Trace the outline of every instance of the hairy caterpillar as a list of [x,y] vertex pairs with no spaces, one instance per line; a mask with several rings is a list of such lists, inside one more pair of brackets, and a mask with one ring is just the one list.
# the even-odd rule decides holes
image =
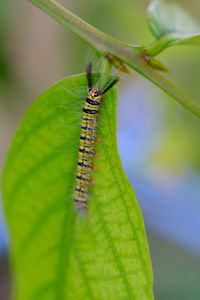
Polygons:
[[96,141],[96,131],[97,117],[99,112],[99,108],[103,98],[103,95],[115,85],[119,80],[118,78],[111,78],[111,81],[107,83],[103,89],[100,89],[93,87],[92,80],[92,65],[93,64],[89,63],[87,68],[88,94],[84,104],[83,111],[81,126],[81,130],[79,150],[76,179],[75,195],[74,199],[75,203],[75,207],[79,212],[86,213],[87,211],[87,203],[89,187],[91,183],[91,174],[93,167],[93,158],[95,154],[94,150]]

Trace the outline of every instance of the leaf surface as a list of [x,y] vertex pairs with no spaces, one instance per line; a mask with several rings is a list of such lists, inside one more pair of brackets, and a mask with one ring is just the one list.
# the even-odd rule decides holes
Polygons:
[[200,24],[194,20],[191,16],[187,14],[182,7],[174,3],[167,3],[161,0],[156,0],[151,2],[148,11],[148,21],[149,27],[156,40],[152,46],[153,49],[148,49],[148,54],[153,56],[171,46],[179,44],[197,43],[200,44]]
[[24,117],[12,143],[3,172],[2,186],[4,206],[11,235],[13,270],[14,296],[16,300],[49,300],[53,299],[88,300],[120,300],[124,299],[147,300],[153,299],[152,290],[152,273],[148,247],[142,216],[136,200],[134,192],[123,171],[117,149],[116,134],[116,104],[117,94],[115,88],[106,94],[102,104],[98,122],[97,135],[103,140],[95,146],[100,155],[94,162],[98,169],[93,175],[96,185],[91,185],[89,200],[88,215],[81,215],[76,212],[73,201],[80,132],[80,124],[84,98],[77,95],[86,95],[87,91],[85,75],[78,75],[60,81],[42,94],[35,102]]

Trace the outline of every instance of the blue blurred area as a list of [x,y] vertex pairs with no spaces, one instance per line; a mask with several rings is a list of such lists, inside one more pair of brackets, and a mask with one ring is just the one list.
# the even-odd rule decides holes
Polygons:
[[[7,252],[8,244],[9,244],[8,241],[8,234],[5,221],[3,214],[3,209],[1,199],[0,197],[0,257]],[[0,196],[1,198],[1,193]]]
[[176,173],[171,172],[151,162],[151,157],[159,146],[165,141],[167,133],[164,126],[165,115],[165,107],[163,103],[159,103],[159,98],[154,96],[147,82],[144,86],[144,83],[136,80],[135,84],[130,85],[123,90],[119,95],[118,120],[118,144],[123,166],[130,181],[136,193],[137,199],[142,210],[146,226],[151,230],[182,246],[200,255],[200,238],[199,234],[200,222],[200,176],[199,172],[189,165],[184,167],[184,172]]
[[[200,184],[200,177],[198,173],[190,169],[183,177],[175,177],[171,174],[168,174],[162,170],[153,170],[153,168],[148,170],[146,174],[134,174],[130,174],[129,180],[134,183],[136,195],[143,213],[144,219],[147,226],[160,235],[190,250],[199,255],[200,255],[200,237],[199,233],[200,225]],[[163,186],[163,180],[165,183]]]

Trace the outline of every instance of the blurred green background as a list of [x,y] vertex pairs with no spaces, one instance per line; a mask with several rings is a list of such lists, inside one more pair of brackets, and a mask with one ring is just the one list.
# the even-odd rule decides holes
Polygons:
[[[154,274],[154,288],[156,300],[193,300],[200,299],[200,287],[199,283],[200,273],[200,178],[200,121],[152,84],[133,71],[132,76],[124,76],[120,83],[118,121],[118,134],[119,148],[123,164],[128,176],[136,191],[137,199],[143,211],[149,242]],[[27,1],[0,0],[0,139],[1,143],[0,152],[0,165],[3,166],[4,159],[13,135],[23,115],[40,93],[59,80],[70,75],[84,72],[90,47],[77,36],[53,20]],[[134,44],[149,44],[153,39],[147,25],[147,7],[150,1],[144,0],[98,0],[94,1],[90,0],[60,0],[59,2],[82,18],[108,34],[123,41]],[[185,93],[200,104],[200,87],[199,83],[200,75],[200,48],[196,46],[183,46],[169,49],[157,57],[171,70],[170,74],[165,75]],[[3,220],[0,229],[0,296],[2,300],[10,299],[10,279],[7,255],[9,247],[8,236],[5,232]],[[180,0],[179,3],[198,20],[200,20],[200,0]],[[123,107],[129,107],[129,114]]]

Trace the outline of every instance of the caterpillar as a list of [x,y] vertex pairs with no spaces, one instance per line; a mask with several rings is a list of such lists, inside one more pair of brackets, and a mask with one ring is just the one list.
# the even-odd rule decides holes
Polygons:
[[76,177],[75,195],[74,197],[75,207],[77,211],[83,213],[87,213],[87,204],[89,188],[92,182],[91,175],[93,167],[93,158],[95,155],[95,144],[97,140],[96,135],[96,131],[97,119],[99,112],[100,105],[103,99],[103,95],[115,85],[120,79],[111,77],[110,78],[103,89],[93,87],[92,80],[92,63],[90,62],[87,67],[86,73],[87,77],[88,89],[88,94],[85,100],[83,108],[83,112],[81,126],[80,142],[78,152],[77,170]]

